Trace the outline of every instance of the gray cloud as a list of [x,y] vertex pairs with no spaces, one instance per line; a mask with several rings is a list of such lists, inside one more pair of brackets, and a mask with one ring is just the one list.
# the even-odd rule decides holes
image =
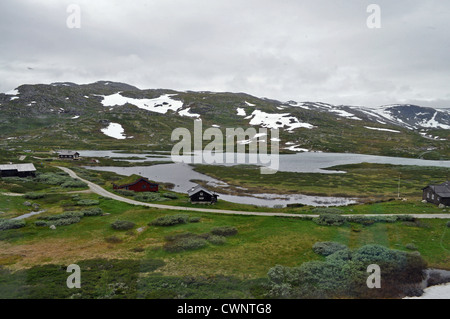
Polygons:
[[[297,0],[276,1],[272,0],[189,0],[137,0],[126,2],[117,0],[75,1],[40,0],[1,0],[0,5],[0,31],[2,35],[0,46],[0,93],[26,83],[49,83],[59,81],[86,83],[102,80],[122,81],[143,88],[167,88],[183,90],[201,90],[245,92],[258,96],[283,100],[322,101],[336,104],[377,105],[396,103],[421,103],[428,106],[449,107],[450,60],[448,56],[450,40],[447,34],[447,23],[450,4],[443,1],[420,1],[416,0],[376,1],[381,7],[382,29],[370,29],[366,27],[367,6],[374,1],[344,0],[301,1]],[[70,29],[66,27],[67,8],[72,2],[81,6],[81,29]]]

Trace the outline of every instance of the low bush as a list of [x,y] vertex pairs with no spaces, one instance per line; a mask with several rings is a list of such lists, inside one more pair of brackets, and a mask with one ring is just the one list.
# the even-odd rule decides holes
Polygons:
[[49,221],[47,223],[48,226],[54,225],[55,226],[65,226],[77,223],[81,221],[81,218],[79,217],[70,217],[72,218],[67,218],[55,220]]
[[[377,245],[366,245],[352,252],[348,248],[340,249],[326,257],[325,261],[304,262],[300,267],[292,267],[277,266],[270,269],[268,273],[269,281],[268,287],[270,291],[267,296],[275,298],[398,298],[406,295],[411,289],[419,286],[423,279],[423,272],[427,265],[419,253],[409,253],[391,249]],[[367,267],[372,264],[379,265],[383,273],[383,282],[381,289],[367,289]]]
[[39,227],[45,227],[47,226],[47,222],[43,220],[37,220],[36,222],[35,220],[35,225]]
[[72,218],[81,218],[85,215],[81,212],[73,211],[68,211],[61,214],[48,216],[41,216],[37,219],[50,221],[56,220]]
[[188,219],[189,223],[196,223],[200,222],[201,218],[199,217],[192,217]]
[[145,202],[164,201],[169,199],[165,197],[163,197],[158,193],[152,193],[149,192],[145,193],[141,193],[137,195],[135,195],[135,200]]
[[229,226],[222,226],[220,227],[216,227],[211,230],[211,233],[218,236],[223,236],[225,237],[237,235],[238,231],[235,227]]
[[340,226],[346,223],[346,218],[340,215],[334,214],[330,214],[326,213],[328,214],[322,214],[318,217],[317,218],[313,218],[313,220],[316,224],[326,226]]
[[226,243],[226,237],[222,236],[212,235],[207,238],[207,239],[211,244],[216,245],[222,245]]
[[62,186],[60,187],[67,188],[84,188],[88,186],[87,184],[77,179],[74,179],[66,181],[60,185]]
[[162,196],[169,199],[178,199],[178,196],[176,194],[172,193],[163,193]]
[[334,242],[316,242],[313,246],[313,251],[318,254],[324,256],[328,256],[338,251],[343,250],[347,248],[346,246],[340,243]]
[[131,196],[129,197],[135,196],[135,192],[133,191],[122,189],[118,189],[113,191],[120,195],[125,196]]
[[84,199],[82,200],[77,201],[77,205],[80,206],[92,206],[99,205],[99,201],[97,200]]
[[199,236],[191,233],[186,233],[184,234],[180,234],[166,237],[167,243],[163,247],[163,249],[169,252],[177,252],[200,249],[207,245],[207,241]]
[[101,208],[97,207],[93,207],[93,208],[86,209],[82,211],[83,215],[86,217],[95,216],[99,216],[103,214],[103,212]]
[[129,230],[135,227],[135,223],[129,221],[125,221],[117,220],[111,224],[111,227],[116,230]]
[[32,200],[44,198],[46,194],[44,193],[40,193],[28,192],[30,193],[26,193],[23,197],[27,199],[32,199]]
[[448,226],[446,227],[450,227],[450,221],[448,221],[446,225]]
[[149,226],[171,226],[179,224],[184,224],[188,223],[189,217],[189,215],[181,214],[176,214],[178,215],[164,216],[156,219],[149,223]]
[[18,229],[19,228],[25,227],[26,224],[25,221],[21,220],[4,219],[0,219],[0,230]]
[[417,221],[416,220],[416,218],[412,216],[408,215],[399,215],[397,216],[396,216],[398,221],[413,222]]

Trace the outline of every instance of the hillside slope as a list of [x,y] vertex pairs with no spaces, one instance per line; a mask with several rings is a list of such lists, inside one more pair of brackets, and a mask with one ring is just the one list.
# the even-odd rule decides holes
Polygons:
[[182,127],[192,130],[195,119],[202,119],[204,129],[210,127],[231,128],[263,127],[280,129],[280,149],[287,152],[303,150],[333,152],[343,152],[436,159],[450,159],[450,113],[444,109],[440,110],[412,105],[393,105],[376,108],[349,106],[338,106],[317,102],[285,102],[252,96],[244,93],[175,91],[160,89],[140,89],[124,83],[101,81],[92,84],[56,83],[51,84],[23,85],[12,91],[0,95],[0,144],[2,148],[57,149],[63,148],[82,149],[170,150],[172,145],[171,134],[175,128]]

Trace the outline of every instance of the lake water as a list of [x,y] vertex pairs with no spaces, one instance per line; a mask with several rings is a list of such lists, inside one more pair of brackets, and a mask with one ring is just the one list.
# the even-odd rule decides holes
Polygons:
[[[341,171],[325,170],[326,168],[338,165],[354,164],[366,162],[371,163],[403,165],[433,166],[450,168],[450,161],[435,161],[416,159],[342,153],[297,153],[279,155],[279,171],[311,173],[341,174],[346,172]],[[176,163],[147,166],[125,167],[104,167],[86,168],[104,171],[110,171],[122,175],[128,176],[135,174],[143,176],[155,181],[171,183],[175,185],[173,190],[180,193],[186,194],[187,190],[196,185],[192,180],[201,180],[206,182],[210,185],[227,188],[226,183],[194,171],[191,166],[182,162],[189,160],[193,162],[198,161],[198,154],[193,155],[178,157]],[[286,206],[287,204],[298,203],[315,206],[341,206],[356,203],[356,199],[330,197],[310,196],[299,194],[280,195],[270,194],[255,194],[248,196],[227,195],[219,193],[219,199],[237,203],[272,207],[276,205]],[[113,158],[142,157],[138,160],[126,160],[132,162],[155,161],[171,161],[170,154],[158,153],[139,154],[125,153],[117,153],[113,151],[80,151],[81,156],[88,157],[108,157]],[[223,165],[239,165],[240,163],[232,164],[222,164]],[[249,163],[247,154],[246,162]]]

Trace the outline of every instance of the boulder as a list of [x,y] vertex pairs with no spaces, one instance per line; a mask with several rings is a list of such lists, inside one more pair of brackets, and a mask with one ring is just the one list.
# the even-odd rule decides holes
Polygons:
[[51,225],[49,228],[53,230],[56,230],[56,226],[55,225]]

